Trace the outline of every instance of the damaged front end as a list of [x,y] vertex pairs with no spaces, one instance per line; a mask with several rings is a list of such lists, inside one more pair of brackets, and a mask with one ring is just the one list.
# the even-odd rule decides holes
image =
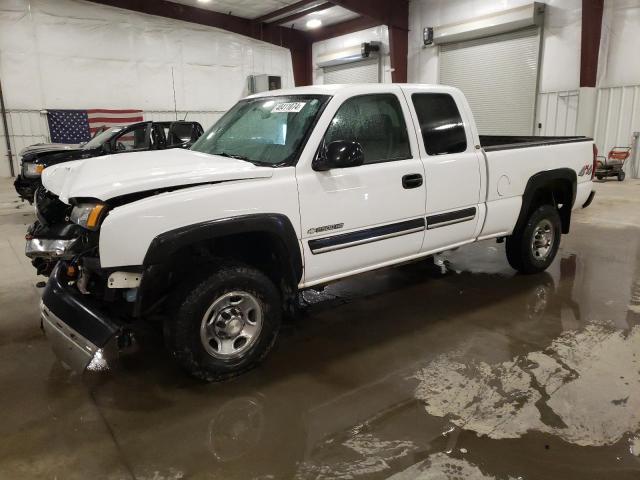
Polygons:
[[61,201],[53,194],[41,189],[36,194],[37,221],[29,227],[25,252],[40,274],[48,275],[49,279],[43,293],[41,305],[41,316],[42,326],[56,354],[63,363],[79,373],[89,370],[107,370],[121,351],[133,343],[131,325],[139,310],[138,291],[143,272],[130,269],[123,271],[102,268],[99,255],[99,230],[101,222],[109,211],[104,203],[87,200],[83,202],[73,201],[69,205]]
[[26,236],[25,255],[30,258],[38,274],[46,276],[50,275],[57,261],[62,260],[70,260],[79,255],[97,248],[98,233],[87,230],[70,221],[72,206],[62,202],[54,195],[40,187],[35,194],[35,207],[37,218],[36,222],[29,226]]
[[95,371],[110,369],[119,352],[132,344],[132,332],[127,328],[128,323],[120,319],[106,308],[104,303],[92,294],[82,292],[79,288],[75,267],[64,261],[59,261],[53,270],[43,294],[41,305],[41,317],[43,329],[57,357],[65,364],[78,373],[88,370]]

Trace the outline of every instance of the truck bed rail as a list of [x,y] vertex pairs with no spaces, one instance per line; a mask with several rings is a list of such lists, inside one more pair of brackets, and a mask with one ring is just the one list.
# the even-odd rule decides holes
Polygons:
[[517,136],[495,135],[479,135],[480,143],[484,150],[489,152],[492,151],[542,146],[569,143],[588,141],[592,141],[591,138],[583,136]]

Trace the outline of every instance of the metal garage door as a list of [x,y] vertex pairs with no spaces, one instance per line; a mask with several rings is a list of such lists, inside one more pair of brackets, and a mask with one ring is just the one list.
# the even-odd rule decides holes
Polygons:
[[440,83],[460,88],[469,100],[480,134],[533,135],[538,73],[538,64],[540,41],[539,28],[533,27],[526,29],[490,37],[443,45],[440,48]]
[[324,78],[323,84],[338,84],[361,83],[379,83],[380,79],[380,67],[378,58],[365,60],[338,65],[323,68]]

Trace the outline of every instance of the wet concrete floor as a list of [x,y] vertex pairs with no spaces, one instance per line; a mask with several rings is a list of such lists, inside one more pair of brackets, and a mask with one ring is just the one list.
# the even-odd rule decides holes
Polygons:
[[37,278],[23,253],[23,234],[33,217],[30,207],[17,203],[9,181],[0,184],[0,396],[0,478],[99,479],[443,479],[640,479],[640,181],[600,183],[593,206],[575,215],[571,234],[563,238],[559,256],[547,273],[535,276],[517,276],[506,263],[503,245],[488,241],[443,255],[437,259],[366,274],[330,286],[323,293],[307,292],[302,317],[286,325],[275,349],[262,367],[223,384],[203,385],[184,376],[165,356],[159,334],[152,328],[143,336],[139,350],[123,359],[116,371],[81,378],[68,372],[55,359],[39,329]]

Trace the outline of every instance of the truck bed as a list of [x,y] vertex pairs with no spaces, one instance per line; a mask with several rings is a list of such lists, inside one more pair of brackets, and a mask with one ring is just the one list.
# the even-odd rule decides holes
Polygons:
[[540,146],[578,142],[589,141],[593,139],[583,136],[518,136],[496,135],[479,135],[480,143],[485,151],[492,151]]

